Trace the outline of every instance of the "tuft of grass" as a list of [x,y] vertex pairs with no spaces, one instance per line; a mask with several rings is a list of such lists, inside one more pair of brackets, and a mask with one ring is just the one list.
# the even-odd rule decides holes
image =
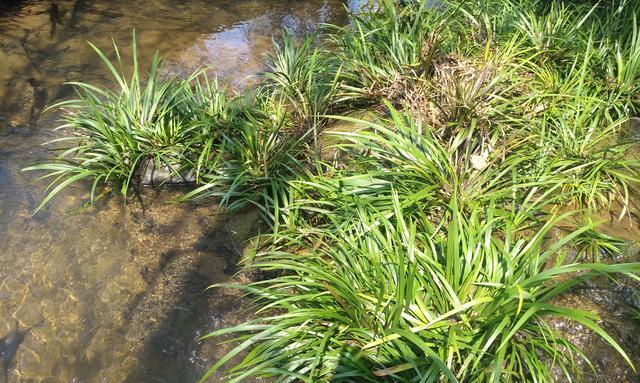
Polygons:
[[565,202],[573,201],[581,208],[593,210],[603,207],[608,208],[616,200],[624,205],[619,217],[627,214],[630,196],[630,187],[640,181],[640,175],[637,161],[629,151],[636,145],[632,142],[620,141],[622,127],[629,122],[625,119],[609,122],[605,117],[595,98],[582,103],[576,99],[576,109],[565,109],[559,116],[549,116],[540,129],[540,153],[545,157],[543,161],[550,171],[561,176],[564,181],[564,188],[572,197]]
[[625,100],[626,105],[637,112],[638,100],[637,94],[638,94],[640,79],[640,35],[638,27],[637,16],[638,13],[634,13],[631,28],[632,32],[629,36],[623,37],[616,41],[615,46],[615,54],[607,68],[608,75],[615,81],[615,89],[618,93],[618,97]]
[[311,130],[291,131],[291,117],[279,96],[261,91],[252,102],[253,106],[245,107],[243,119],[239,121],[226,133],[222,135],[222,140],[217,146],[205,146],[201,157],[209,158],[204,166],[205,170],[201,180],[202,184],[184,196],[185,200],[197,198],[216,197],[232,210],[251,204],[260,208],[266,213],[271,207],[269,202],[273,193],[278,193],[286,188],[287,182],[303,171],[309,151],[307,143]]
[[536,51],[541,53],[540,59],[558,62],[565,59],[565,53],[577,49],[585,39],[583,35],[583,26],[596,9],[597,5],[586,11],[581,11],[578,6],[570,6],[560,2],[545,2],[539,1],[528,7],[522,6],[519,12],[519,21],[515,24],[518,31],[523,35],[525,39]]
[[319,131],[327,122],[321,117],[330,112],[335,106],[336,95],[338,90],[338,80],[341,74],[341,68],[337,65],[337,61],[332,59],[329,52],[318,46],[316,36],[312,35],[305,38],[299,43],[295,41],[291,33],[285,30],[280,44],[274,42],[274,52],[268,60],[268,70],[262,74],[263,86],[275,97],[285,103],[289,113],[293,114],[292,121],[293,125],[292,129],[304,132],[313,131],[313,140],[316,145]]
[[[145,77],[139,67],[136,39],[134,34],[132,46],[133,65],[130,77],[126,76],[119,49],[114,41],[115,61],[111,62],[103,51],[91,45],[107,67],[117,85],[115,89],[102,88],[83,82],[70,83],[75,87],[77,98],[59,103],[51,107],[64,109],[63,123],[56,130],[66,132],[66,136],[49,142],[60,153],[53,162],[27,167],[26,171],[45,171],[43,178],[52,179],[45,196],[37,211],[68,186],[81,181],[89,181],[91,185],[91,202],[97,193],[112,189],[126,197],[140,182],[144,167],[150,162],[169,167],[179,177],[197,162],[196,154],[211,136],[216,127],[210,120],[220,121],[224,119],[229,102],[217,82],[206,79],[202,70],[182,80],[175,78],[163,78],[160,70],[162,62],[156,53]],[[192,89],[194,82],[197,89]]]
[[393,0],[385,0],[373,7],[374,11],[351,16],[351,25],[337,29],[330,35],[331,44],[337,46],[337,52],[340,62],[344,63],[344,70],[341,99],[359,103],[379,102],[384,99],[399,101],[404,91],[398,81],[420,82],[418,78],[429,70],[432,60],[438,52],[440,43],[435,32],[446,20],[442,13],[429,10],[425,1],[404,7],[399,8]]
[[572,244],[576,251],[578,257],[589,260],[593,262],[600,262],[604,259],[611,258],[620,254],[621,254],[626,242],[623,239],[602,233],[596,230],[595,228],[585,231],[575,238]]
[[289,190],[288,182],[304,172],[313,152],[310,143],[317,151],[319,131],[329,122],[325,115],[337,107],[336,97],[341,68],[336,61],[331,59],[328,53],[315,44],[316,37],[312,35],[300,41],[296,41],[290,32],[284,31],[281,44],[274,43],[275,51],[268,61],[268,70],[259,76],[262,81],[256,88],[247,105],[243,107],[242,118],[233,128],[225,133],[222,142],[216,146],[205,146],[202,157],[210,158],[208,167],[200,186],[184,196],[184,200],[215,196],[232,210],[252,203],[263,211],[266,220],[272,224],[274,201]]
[[566,263],[558,251],[572,239],[591,227],[585,227],[554,243],[545,242],[546,235],[560,217],[553,218],[540,228],[526,235],[514,215],[491,206],[465,213],[453,198],[441,223],[435,226],[414,215],[407,216],[396,193],[393,198],[393,214],[387,217],[375,213],[375,209],[362,203],[353,225],[280,233],[281,246],[259,254],[250,268],[278,275],[274,278],[238,287],[255,296],[262,318],[209,334],[205,338],[230,334],[240,344],[213,366],[208,375],[221,368],[235,355],[246,353],[242,361],[228,370],[228,382],[238,382],[251,377],[274,377],[283,382],[372,382],[384,379],[399,382],[520,382],[553,381],[552,368],[559,368],[570,380],[577,375],[577,359],[587,359],[580,351],[547,324],[546,318],[557,316],[580,323],[604,338],[630,363],[622,348],[598,326],[596,316],[585,311],[560,307],[549,303],[552,299],[591,277],[618,273],[631,276],[640,269],[640,264],[607,265]]

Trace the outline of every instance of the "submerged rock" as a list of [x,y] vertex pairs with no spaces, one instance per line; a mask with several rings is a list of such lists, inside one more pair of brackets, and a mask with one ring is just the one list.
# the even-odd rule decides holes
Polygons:
[[191,169],[185,170],[181,164],[175,163],[163,163],[156,159],[150,158],[152,159],[145,160],[141,166],[141,185],[146,186],[175,185],[194,183],[196,179],[195,172]]
[[640,118],[638,117],[631,117],[629,121],[629,134],[630,138],[634,139],[638,139],[640,136]]
[[[622,348],[627,354],[635,366],[640,366],[640,319],[634,319],[634,309],[629,303],[629,291],[638,293],[636,283],[628,280],[616,282],[605,279],[586,284],[562,296],[553,303],[561,306],[581,309],[597,314],[600,319],[598,323]],[[593,365],[595,372],[582,360],[575,356],[579,371],[583,374],[583,381],[587,383],[605,383],[640,382],[640,375],[632,369],[619,353],[601,337],[581,324],[554,317],[549,319],[548,324],[558,331],[567,339],[581,349]],[[567,381],[561,371],[557,371],[557,381],[562,382]]]
[[640,310],[640,289],[627,286],[621,288],[621,293],[625,302],[637,310]]

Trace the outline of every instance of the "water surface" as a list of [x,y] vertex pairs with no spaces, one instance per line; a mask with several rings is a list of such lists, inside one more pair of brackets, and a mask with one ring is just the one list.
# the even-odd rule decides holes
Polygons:
[[130,58],[131,35],[135,27],[143,63],[148,63],[155,50],[160,52],[173,72],[185,72],[204,65],[235,86],[243,86],[245,77],[263,69],[265,53],[270,50],[272,36],[285,27],[303,34],[326,22],[344,23],[344,2],[336,0],[290,1],[281,0],[91,1],[0,1],[0,339],[15,330],[37,326],[25,337],[9,370],[9,382],[196,382],[214,359],[225,351],[213,342],[199,343],[197,337],[209,331],[247,318],[243,303],[233,292],[203,289],[212,283],[227,281],[242,250],[241,241],[256,231],[255,217],[251,212],[228,218],[214,204],[171,204],[181,190],[150,191],[125,205],[121,198],[107,198],[92,207],[84,207],[88,195],[85,185],[71,188],[40,213],[31,215],[43,196],[44,183],[19,170],[51,156],[40,144],[54,136],[56,113],[41,113],[48,106],[70,96],[72,89],[63,83],[78,80],[111,86],[112,82],[98,59],[86,42],[90,41],[109,52],[112,37],[123,50],[125,62]]

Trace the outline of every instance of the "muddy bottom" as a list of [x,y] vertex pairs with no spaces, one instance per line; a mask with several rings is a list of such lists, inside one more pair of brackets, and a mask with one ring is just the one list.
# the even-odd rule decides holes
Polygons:
[[[13,254],[6,244],[21,247],[21,254],[14,254],[12,267],[3,266],[0,285],[0,317],[8,319],[0,327],[0,338],[16,330],[35,326],[21,344],[9,374],[9,381],[24,382],[72,381],[77,382],[196,382],[218,353],[211,347],[204,353],[197,338],[208,331],[246,319],[243,302],[230,292],[205,290],[210,284],[228,281],[242,252],[242,240],[257,230],[257,217],[251,212],[229,217],[208,205],[181,205],[169,204],[176,192],[162,192],[142,197],[142,202],[130,202],[126,207],[117,199],[66,216],[54,234],[43,225],[51,223],[28,218],[20,231],[8,230],[3,234],[8,241],[0,245],[3,254]],[[65,244],[66,259],[55,258],[56,248]],[[83,231],[94,229],[93,236],[82,236]]]

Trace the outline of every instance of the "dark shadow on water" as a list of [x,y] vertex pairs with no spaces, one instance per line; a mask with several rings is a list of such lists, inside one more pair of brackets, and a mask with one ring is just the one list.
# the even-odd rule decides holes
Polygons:
[[[136,297],[127,316],[132,323],[132,331],[139,331],[143,333],[139,339],[142,343],[137,356],[138,366],[132,369],[124,381],[129,383],[152,382],[166,383],[175,382],[193,383],[198,382],[211,364],[211,356],[204,352],[199,337],[225,324],[228,316],[238,312],[236,297],[227,297],[207,288],[215,283],[225,282],[229,279],[242,252],[241,242],[227,228],[226,222],[221,222],[208,230],[196,240],[192,248],[175,248],[162,252],[157,267],[140,270],[149,286],[148,292]],[[156,226],[148,229],[169,235],[175,222],[166,227]],[[138,328],[139,321],[146,322],[150,328]],[[129,333],[129,339],[136,339],[140,334]]]
[[[202,358],[199,353],[201,347],[197,340],[200,334],[200,325],[208,322],[206,317],[209,310],[209,300],[205,289],[215,281],[211,278],[195,270],[187,274],[180,282],[180,293],[176,298],[181,303],[177,306],[167,307],[164,313],[165,318],[144,341],[144,346],[138,358],[140,367],[130,373],[124,382],[198,382],[203,373],[206,363],[199,364]],[[140,297],[141,302],[145,297]]]

